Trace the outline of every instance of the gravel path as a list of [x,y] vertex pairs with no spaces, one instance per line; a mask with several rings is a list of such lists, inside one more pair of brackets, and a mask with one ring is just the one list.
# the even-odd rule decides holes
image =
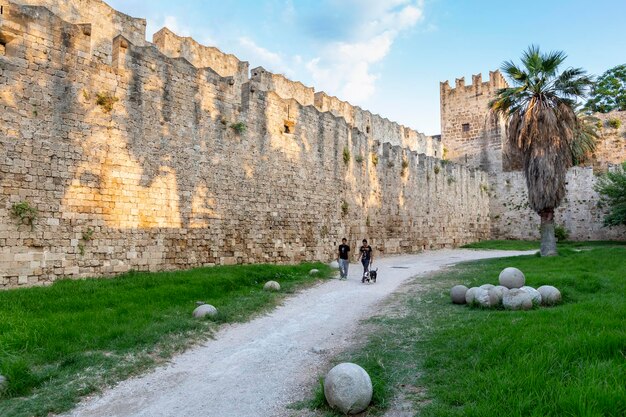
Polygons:
[[102,417],[154,416],[253,417],[270,417],[284,414],[285,406],[301,399],[316,382],[316,378],[327,370],[329,357],[354,343],[354,336],[360,320],[376,309],[376,305],[411,277],[436,270],[444,266],[468,260],[527,254],[535,252],[467,250],[438,250],[419,254],[390,257],[375,260],[374,268],[378,268],[379,283],[372,285],[360,284],[361,265],[351,264],[348,281],[332,280],[293,296],[271,313],[248,322],[225,327],[216,334],[216,338],[176,357],[167,365],[158,368],[148,374],[122,382],[98,397],[87,399],[68,415]]

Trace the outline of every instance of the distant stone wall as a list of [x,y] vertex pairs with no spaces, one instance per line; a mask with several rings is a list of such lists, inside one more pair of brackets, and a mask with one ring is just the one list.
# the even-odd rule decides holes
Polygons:
[[[597,148],[593,156],[592,161],[593,166],[596,171],[604,172],[610,164],[620,164],[626,161],[626,111],[616,111],[604,114],[598,112],[592,116],[599,118],[600,124],[599,132],[600,136],[598,141]],[[610,125],[609,120],[618,120],[622,123],[617,129]]]
[[[62,277],[100,276],[134,270],[172,270],[206,265],[269,262],[285,263],[333,259],[339,239],[346,236],[354,248],[362,238],[368,238],[378,252],[392,254],[455,246],[490,237],[488,182],[487,174],[454,164],[444,164],[432,154],[437,148],[420,135],[400,127],[385,131],[393,123],[372,114],[370,129],[360,127],[363,112],[354,110],[355,122],[307,104],[264,87],[263,80],[240,78],[245,64],[225,56],[226,66],[206,67],[219,53],[204,50],[188,39],[148,43],[131,39],[137,21],[131,19],[108,43],[95,42],[83,26],[68,22],[46,8],[3,2],[0,37],[7,46],[0,60],[0,288],[48,283]],[[24,201],[39,211],[33,226],[21,224],[11,212],[13,205]],[[103,2],[82,0],[79,9],[99,10]],[[118,12],[106,11],[104,16],[94,16],[104,22]],[[417,145],[401,146],[409,138],[422,139]],[[242,133],[233,129],[239,122],[246,128]],[[72,16],[59,6],[61,17]],[[180,53],[171,46],[180,41]],[[344,149],[351,157],[344,163]]]
[[[566,178],[567,186],[566,196],[560,207],[555,212],[555,220],[556,224],[564,227],[569,232],[571,240],[626,240],[626,227],[603,227],[603,220],[608,208],[598,206],[599,197],[594,188],[598,178],[594,175],[592,167],[574,167],[568,171]],[[540,217],[529,208],[527,188],[524,176],[522,172],[517,171],[491,176],[490,189],[490,209],[492,237],[502,239],[519,239],[536,240],[540,238],[539,231]]]
[[472,76],[472,85],[465,85],[464,77],[456,80],[454,89],[450,87],[448,81],[440,83],[441,123],[441,139],[444,145],[446,152],[445,158],[475,168],[479,168],[489,172],[498,172],[502,171],[503,155],[503,145],[505,141],[505,124],[503,119],[488,110],[488,104],[495,96],[497,90],[509,86],[499,71],[490,72],[488,82],[482,82],[482,74]]

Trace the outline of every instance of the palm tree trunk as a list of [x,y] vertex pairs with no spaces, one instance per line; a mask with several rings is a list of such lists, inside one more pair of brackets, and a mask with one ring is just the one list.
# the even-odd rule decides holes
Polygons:
[[554,209],[545,209],[539,213],[541,220],[540,231],[541,235],[540,256],[556,256],[557,254],[555,232],[554,213]]

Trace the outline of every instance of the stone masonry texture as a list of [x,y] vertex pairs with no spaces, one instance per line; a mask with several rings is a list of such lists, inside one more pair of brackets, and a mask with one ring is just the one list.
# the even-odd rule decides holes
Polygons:
[[[0,288],[40,285],[62,278],[115,275],[131,270],[149,271],[182,269],[206,265],[271,262],[280,263],[333,259],[339,239],[346,237],[354,248],[362,238],[368,238],[378,253],[391,254],[454,246],[491,237],[487,173],[440,160],[444,149],[440,139],[424,135],[258,67],[249,72],[248,63],[163,29],[156,33],[152,43],[145,41],[145,20],[130,18],[98,0],[0,0],[0,160]],[[14,209],[20,202],[38,210],[32,225],[14,215]]]

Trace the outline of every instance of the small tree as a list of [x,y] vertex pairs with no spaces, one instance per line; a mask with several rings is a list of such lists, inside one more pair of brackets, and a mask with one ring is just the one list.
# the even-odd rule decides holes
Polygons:
[[607,173],[601,177],[596,185],[595,189],[601,196],[601,202],[611,208],[609,212],[605,217],[603,225],[608,226],[626,225],[626,161],[617,170]]
[[626,110],[626,64],[622,64],[610,69],[597,79],[593,86],[592,91],[586,105],[586,109],[592,112],[596,112],[607,113],[614,110]]

